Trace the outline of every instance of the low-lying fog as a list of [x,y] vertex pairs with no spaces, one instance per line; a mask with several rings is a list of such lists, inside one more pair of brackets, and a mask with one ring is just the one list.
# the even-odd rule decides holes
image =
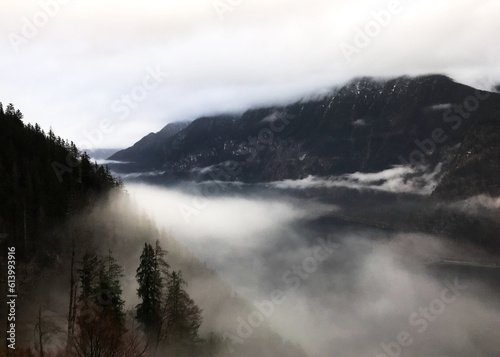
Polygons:
[[205,262],[242,297],[254,305],[252,312],[235,316],[232,328],[216,326],[236,343],[242,343],[265,322],[285,338],[300,345],[312,356],[491,356],[500,354],[500,304],[498,286],[489,278],[482,279],[483,271],[494,276],[499,275],[494,268],[447,268],[430,263],[446,259],[459,259],[464,250],[473,251],[470,247],[457,247],[442,238],[411,232],[387,231],[357,223],[318,224],[317,218],[342,212],[342,204],[331,203],[271,187],[260,189],[243,185],[207,198],[206,193],[212,189],[188,184],[175,188],[163,188],[145,185],[127,184],[126,188],[137,203],[176,239],[188,247],[197,258]]

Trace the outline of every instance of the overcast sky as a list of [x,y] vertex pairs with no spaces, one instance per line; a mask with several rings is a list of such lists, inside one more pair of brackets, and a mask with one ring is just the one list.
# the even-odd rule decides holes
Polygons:
[[[51,126],[57,134],[74,141],[84,147],[120,148],[129,146],[151,131],[158,131],[167,123],[179,120],[191,120],[200,115],[226,111],[239,111],[257,105],[289,102],[361,75],[392,76],[407,74],[444,73],[461,82],[474,85],[500,82],[498,35],[500,31],[500,0],[403,0],[399,1],[357,0],[141,0],[77,0],[2,0],[0,19],[0,100],[5,104],[11,102],[24,113],[26,122],[39,123],[46,130]],[[92,133],[94,142],[89,141],[85,133]]]

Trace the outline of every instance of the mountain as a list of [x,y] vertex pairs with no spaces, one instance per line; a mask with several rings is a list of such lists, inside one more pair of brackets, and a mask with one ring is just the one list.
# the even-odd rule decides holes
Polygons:
[[327,176],[358,172],[379,172],[397,165],[423,164],[433,170],[439,163],[443,163],[445,179],[435,193],[444,196],[458,193],[451,182],[458,182],[455,177],[469,175],[465,181],[473,187],[467,194],[483,192],[494,193],[498,190],[493,162],[499,156],[494,144],[500,134],[500,94],[481,91],[455,82],[443,75],[403,77],[387,80],[368,78],[356,79],[320,98],[301,101],[287,106],[251,109],[241,115],[202,117],[167,138],[161,134],[170,124],[157,134],[149,134],[132,147],[112,155],[110,159],[129,163],[112,166],[117,172],[158,171],[163,173],[162,181],[184,178],[207,180],[238,180],[250,182],[305,178],[310,175]]
[[139,167],[141,167],[147,170],[147,168],[154,164],[154,160],[155,154],[161,150],[161,145],[172,137],[188,127],[189,123],[185,122],[178,122],[174,123],[171,123],[165,126],[162,130],[157,133],[150,133],[131,147],[127,149],[119,151],[110,156],[109,160],[137,162]]
[[96,160],[103,160],[112,155],[120,150],[121,149],[90,149],[85,151],[90,155],[90,157]]
[[500,165],[497,164],[500,157],[500,122],[499,118],[500,108],[500,102],[496,107],[496,114],[493,110],[490,116],[483,117],[480,124],[471,126],[465,136],[457,153],[451,163],[450,168],[441,181],[434,194],[444,197],[466,197],[479,194],[484,193],[494,196],[500,196],[500,183],[497,178],[500,177]]

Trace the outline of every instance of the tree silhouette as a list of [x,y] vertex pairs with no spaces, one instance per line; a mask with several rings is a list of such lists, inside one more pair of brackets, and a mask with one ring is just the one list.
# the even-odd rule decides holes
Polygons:
[[79,301],[82,302],[94,297],[96,292],[96,287],[98,276],[99,260],[95,253],[86,252],[82,258],[81,267],[78,271],[81,287],[81,292],[79,297]]
[[160,312],[161,305],[162,282],[156,252],[150,244],[145,243],[140,259],[140,264],[137,270],[136,276],[139,286],[137,293],[142,302],[137,305],[137,313],[136,318],[143,326],[144,331],[149,335],[155,335],[157,343],[161,319]]
[[92,253],[85,253],[79,273],[81,292],[79,299],[81,303],[77,319],[78,330],[73,339],[73,346],[77,355],[83,357],[111,357],[123,355],[124,337],[126,332],[125,323],[125,314],[123,310],[124,302],[121,297],[122,292],[120,280],[123,276],[123,269],[110,252],[104,257],[99,257]]
[[118,264],[111,251],[100,261],[97,299],[96,303],[99,307],[110,315],[120,327],[124,328],[125,313],[123,312],[124,302],[121,297],[122,291],[120,280],[123,276],[123,268]]
[[183,288],[186,283],[182,277],[181,272],[174,271],[167,286],[167,294],[165,302],[165,316],[166,322],[164,331],[166,344],[175,348],[184,350],[194,346],[199,341],[198,330],[202,320],[201,315],[202,311],[194,302]]

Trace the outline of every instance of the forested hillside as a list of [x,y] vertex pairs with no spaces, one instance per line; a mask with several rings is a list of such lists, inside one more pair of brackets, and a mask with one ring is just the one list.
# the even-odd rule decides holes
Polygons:
[[[238,316],[252,311],[244,300],[240,298],[209,269],[171,236],[156,227],[155,223],[139,211],[119,180],[114,178],[107,167],[92,163],[87,153],[79,151],[75,145],[55,136],[52,130],[45,134],[38,125],[23,124],[21,112],[10,104],[4,109],[0,104],[0,234],[2,253],[0,260],[0,289],[7,292],[7,247],[15,247],[16,338],[14,350],[7,347],[6,329],[2,328],[0,334],[2,341],[0,356],[75,356],[82,357],[195,356],[251,356],[255,353],[264,356],[284,355],[302,357],[304,352],[300,348],[282,340],[279,335],[265,327],[238,346],[224,334],[233,331]],[[7,316],[7,306],[3,303],[0,309],[1,316]]]
[[112,177],[108,168],[91,162],[89,156],[84,152],[80,152],[73,143],[56,136],[51,130],[46,134],[38,125],[22,124],[23,114],[10,103],[4,110],[0,102],[0,234],[3,244],[15,244],[24,258],[52,243],[45,234],[52,228],[66,219],[68,215],[78,212],[96,199],[102,194],[120,186],[120,182]]

